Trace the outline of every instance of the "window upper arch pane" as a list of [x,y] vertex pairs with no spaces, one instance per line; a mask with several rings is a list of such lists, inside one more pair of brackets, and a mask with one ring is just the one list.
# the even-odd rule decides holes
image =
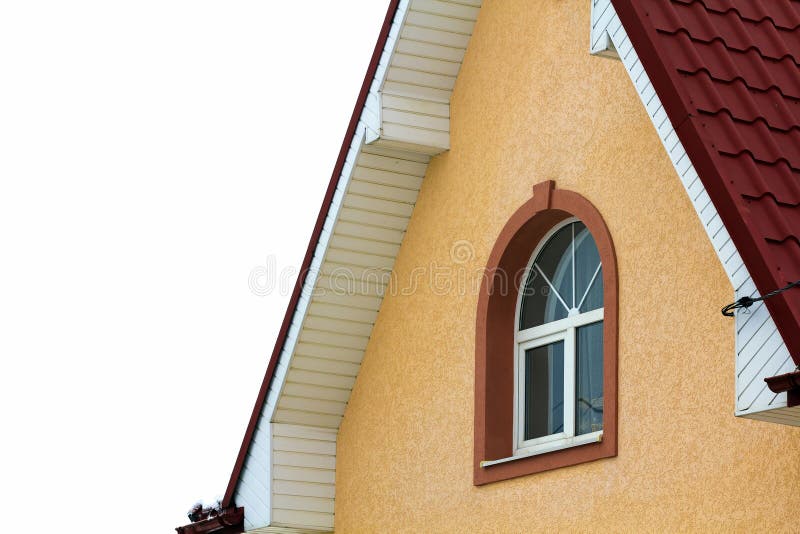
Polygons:
[[593,237],[584,224],[580,220],[571,219],[555,228],[537,249],[533,260],[530,264],[526,281],[522,289],[520,304],[518,330],[524,330],[603,307],[603,285],[602,266],[597,246]]

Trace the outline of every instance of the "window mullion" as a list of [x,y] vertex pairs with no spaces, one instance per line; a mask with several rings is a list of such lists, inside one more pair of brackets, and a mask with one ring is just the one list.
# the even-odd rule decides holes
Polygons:
[[596,269],[588,285],[586,290],[583,295],[577,307],[579,309],[581,308],[593,285],[599,273],[602,266],[601,262]]
[[567,329],[564,341],[564,363],[565,367],[564,374],[564,430],[566,437],[573,437],[575,434],[575,403],[576,389],[575,385],[576,377],[575,375],[576,361],[575,338],[576,332],[575,326]]
[[539,266],[538,264],[534,263],[535,268],[536,268],[550,288],[550,289],[556,296],[558,300],[564,307],[567,312],[571,311],[570,310],[566,303],[561,296],[555,287]]
[[576,269],[575,246],[575,223],[572,223],[571,226],[572,240],[571,247],[572,263],[571,261],[572,271],[572,308],[570,311],[577,308],[576,303]]
[[514,430],[514,448],[519,448],[524,440],[525,416],[525,387],[524,380],[526,369],[525,349],[519,344],[516,351],[515,369],[517,369],[517,374],[516,379],[517,383],[514,398],[514,407],[515,411],[514,415],[516,422]]

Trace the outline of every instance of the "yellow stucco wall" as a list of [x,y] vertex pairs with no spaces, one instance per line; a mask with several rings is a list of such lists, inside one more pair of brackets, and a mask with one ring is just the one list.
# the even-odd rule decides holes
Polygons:
[[[396,265],[398,284],[384,301],[338,437],[335,522],[339,532],[709,531],[798,530],[795,510],[800,492],[800,429],[734,418],[734,325],[718,311],[732,296],[732,289],[621,64],[588,55],[589,0],[485,0],[453,97],[451,150],[432,161]],[[472,485],[475,291],[439,293],[422,280],[412,295],[398,294],[418,267],[481,270],[506,219],[529,197],[532,183],[554,178],[558,187],[580,192],[601,211],[616,243],[620,278],[619,457],[478,487]],[[474,257],[462,265],[454,262],[450,249],[461,240],[468,242]]]

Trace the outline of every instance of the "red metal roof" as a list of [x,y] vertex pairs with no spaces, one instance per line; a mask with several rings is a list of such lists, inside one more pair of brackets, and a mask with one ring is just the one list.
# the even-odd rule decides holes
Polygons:
[[[731,236],[760,293],[764,294],[800,279],[800,0],[611,0],[678,135]],[[800,364],[800,287],[767,300],[767,306],[796,363]]]

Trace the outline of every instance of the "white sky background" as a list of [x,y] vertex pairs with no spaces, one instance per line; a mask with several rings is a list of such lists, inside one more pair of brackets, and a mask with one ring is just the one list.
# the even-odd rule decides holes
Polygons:
[[248,289],[248,274],[272,256],[278,269],[299,268],[389,0],[233,1],[0,1],[0,444],[0,494],[14,533],[58,525],[68,532],[167,532],[188,521],[184,513],[196,499],[210,500],[223,494],[288,301],[288,288],[260,298]]

